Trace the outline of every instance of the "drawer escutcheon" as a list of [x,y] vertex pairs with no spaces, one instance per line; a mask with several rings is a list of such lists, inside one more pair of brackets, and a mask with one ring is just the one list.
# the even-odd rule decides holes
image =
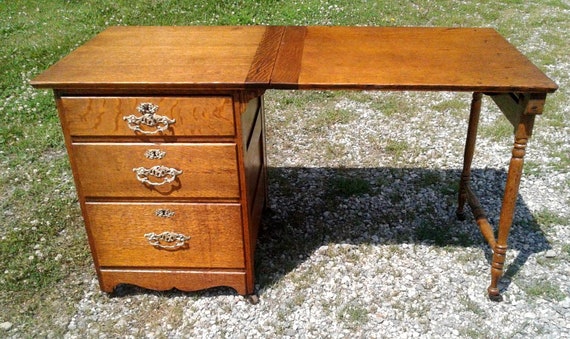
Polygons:
[[155,211],[155,215],[158,217],[165,218],[170,218],[174,216],[175,214],[175,212],[169,209],[158,209]]
[[158,159],[162,159],[166,156],[166,152],[158,149],[148,149],[144,154],[145,157],[152,160]]

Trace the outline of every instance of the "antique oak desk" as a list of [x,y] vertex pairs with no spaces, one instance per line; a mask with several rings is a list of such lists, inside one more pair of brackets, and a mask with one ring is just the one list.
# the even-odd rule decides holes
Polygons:
[[[31,84],[38,88],[52,88],[54,92],[94,261],[102,291],[111,291],[121,282],[159,290],[175,288],[188,291],[227,285],[243,295],[254,294],[254,249],[267,189],[265,166],[263,92],[268,89],[463,91],[473,92],[457,212],[459,218],[464,218],[464,205],[468,203],[484,237],[493,250],[489,296],[500,300],[498,281],[502,274],[527,142],[531,135],[535,116],[542,113],[547,94],[555,91],[557,86],[493,29],[445,28],[312,27],[255,26],[251,27],[119,27],[109,28],[34,79]],[[497,238],[469,184],[482,94],[490,96],[514,126],[514,142],[500,217]]]

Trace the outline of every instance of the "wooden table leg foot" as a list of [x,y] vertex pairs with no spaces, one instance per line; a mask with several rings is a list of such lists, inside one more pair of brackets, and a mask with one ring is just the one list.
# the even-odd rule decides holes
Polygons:
[[493,254],[491,268],[491,282],[488,288],[488,292],[490,300],[495,301],[503,301],[498,287],[499,281],[503,274],[504,263],[506,258],[507,246],[505,245],[500,245],[496,244],[493,250]]
[[463,211],[458,211],[457,210],[456,215],[457,220],[461,221],[465,221],[466,219],[466,213]]
[[503,297],[500,294],[498,288],[493,288],[489,287],[488,290],[489,299],[492,301],[497,302],[501,302],[503,301]]

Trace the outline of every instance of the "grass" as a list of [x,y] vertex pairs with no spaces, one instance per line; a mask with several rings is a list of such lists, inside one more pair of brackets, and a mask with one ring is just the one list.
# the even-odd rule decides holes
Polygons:
[[371,102],[370,106],[375,110],[384,115],[388,117],[400,117],[401,114],[409,111],[411,107],[407,101],[401,100],[401,96],[396,93],[389,93],[379,93],[379,100],[375,100]]
[[559,214],[547,209],[543,209],[543,210],[536,212],[534,215],[535,220],[538,225],[545,227],[552,227],[556,225],[563,225],[567,224],[568,220],[568,216],[563,216]]
[[327,128],[333,124],[346,124],[350,122],[354,117],[354,113],[348,110],[344,109],[333,109],[329,110],[325,110],[322,114],[317,117],[317,124],[319,128]]
[[335,195],[345,196],[360,195],[366,194],[371,192],[371,186],[369,182],[363,179],[359,178],[337,177],[332,179],[330,184],[332,193]]
[[567,147],[565,150],[564,145],[559,145],[559,147],[557,147],[551,152],[550,156],[559,161],[554,161],[555,166],[555,170],[556,169],[560,171],[567,171],[570,167],[570,151]]
[[536,298],[541,298],[553,301],[561,301],[565,299],[566,295],[560,288],[560,287],[549,281],[545,279],[522,286],[522,289],[530,296]]
[[502,117],[493,122],[489,124],[484,124],[479,127],[479,135],[485,138],[488,138],[496,142],[504,142],[508,140],[509,144],[512,143],[514,127],[511,124],[506,118]]
[[468,312],[474,313],[480,316],[485,316],[486,312],[480,305],[468,297],[466,296],[462,296],[460,300],[461,300],[461,302],[465,307]]
[[396,160],[400,160],[402,158],[406,151],[408,151],[410,147],[408,143],[405,141],[392,140],[388,140],[386,147],[386,152],[393,155],[393,156]]
[[540,174],[542,171],[542,165],[539,163],[535,161],[526,161],[524,165],[524,175],[540,175]]
[[462,246],[470,246],[474,243],[469,234],[455,231],[449,224],[437,224],[430,220],[426,220],[419,225],[415,230],[416,238],[420,241],[425,241],[430,242],[437,246],[447,246],[455,244],[458,244]]
[[459,118],[465,114],[469,109],[468,104],[465,100],[461,100],[461,98],[451,98],[453,99],[446,100],[442,102],[432,105],[431,108],[436,111],[445,113],[446,114],[450,114]]
[[[4,312],[0,320],[15,323],[20,333],[53,332],[57,338],[66,328],[52,328],[51,316],[55,313],[72,314],[75,301],[84,293],[84,286],[78,283],[84,276],[92,277],[92,264],[52,94],[48,91],[36,91],[29,86],[30,79],[108,26],[117,25],[243,25],[256,24],[293,25],[460,26],[493,26],[519,47],[542,69],[558,80],[568,81],[567,70],[553,69],[554,65],[568,61],[566,32],[570,31],[570,23],[560,12],[570,9],[566,2],[555,0],[535,4],[520,0],[479,2],[471,1],[456,2],[423,0],[410,1],[296,0],[287,1],[271,0],[253,1],[111,0],[0,0],[0,268],[0,306]],[[334,103],[344,96],[360,102],[369,98],[367,94],[316,91],[274,94],[281,105],[295,111],[311,105],[325,106],[323,116],[316,118],[321,131],[334,123],[346,123],[353,118],[351,111],[334,108]],[[569,93],[563,87],[548,103],[544,118],[543,128],[568,128],[567,110]],[[386,116],[400,118],[406,113],[420,110],[397,94],[385,93],[369,106]],[[372,192],[370,185],[361,179],[338,177],[332,182],[331,191],[340,195],[360,195]],[[570,163],[568,153],[561,152],[555,141],[544,138],[540,147],[552,147],[552,171],[566,171]],[[481,137],[496,141],[512,133],[512,127],[506,121],[482,126]],[[389,141],[385,150],[397,160],[413,146],[404,141]],[[356,305],[342,310],[341,315],[360,325],[365,321],[366,310]],[[437,111],[457,114],[467,106],[452,99],[430,107]],[[443,231],[434,225],[426,224],[419,228],[417,237],[443,243],[443,238],[434,238],[433,233]],[[542,284],[536,287],[529,287],[529,294],[546,293],[547,297],[557,301],[560,295],[556,287]],[[567,221],[556,215],[540,213],[535,216],[541,225],[558,224],[567,225]],[[425,177],[424,185],[438,185],[438,177]],[[288,180],[281,180],[278,187],[294,192]],[[542,173],[534,166],[531,173],[546,176],[552,173]],[[395,191],[394,202],[399,203],[403,197]],[[525,16],[523,28],[521,24],[521,13]],[[532,41],[541,41],[539,48]],[[338,155],[331,149],[331,157]]]
[[350,304],[342,307],[338,312],[338,317],[341,321],[346,322],[349,327],[354,328],[364,325],[368,321],[368,317],[369,313],[367,309],[361,305],[355,304]]

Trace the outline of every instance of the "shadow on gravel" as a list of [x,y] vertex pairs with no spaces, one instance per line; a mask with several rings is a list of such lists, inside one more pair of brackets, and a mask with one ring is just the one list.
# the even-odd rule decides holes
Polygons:
[[[467,217],[465,221],[460,221],[455,218],[460,170],[434,170],[419,168],[269,168],[269,197],[268,208],[264,213],[256,250],[256,285],[262,290],[275,284],[309,257],[322,246],[333,244],[351,244],[394,245],[407,243],[424,244],[441,247],[472,247],[481,248],[489,264],[489,282],[492,251],[481,235],[468,206],[466,206]],[[509,250],[517,250],[518,254],[514,261],[506,262],[506,271],[499,287],[503,293],[531,255],[551,248],[539,225],[519,196],[509,239]],[[492,225],[497,226],[506,176],[506,172],[493,169],[472,169],[472,188],[476,191]],[[200,298],[221,295],[235,294],[234,289],[221,287],[198,292],[164,291],[152,291],[129,285],[119,285],[110,296],[121,297],[142,294],[153,294],[165,297],[183,297]]]
[[[476,247],[483,249],[490,266],[492,252],[480,233],[468,206],[466,206],[467,218],[464,222],[456,219],[457,195],[460,170],[434,170],[419,168],[269,168],[269,207],[264,215],[256,251],[256,281],[262,290],[277,282],[300,264],[321,246],[332,244],[390,244],[419,243],[442,247],[451,246]],[[509,239],[509,249],[519,251],[515,261],[507,261],[505,274],[500,286],[502,291],[506,290],[510,282],[532,254],[550,249],[550,244],[520,196]],[[506,176],[506,172],[493,169],[472,169],[472,187],[476,191],[492,225],[497,226]]]

